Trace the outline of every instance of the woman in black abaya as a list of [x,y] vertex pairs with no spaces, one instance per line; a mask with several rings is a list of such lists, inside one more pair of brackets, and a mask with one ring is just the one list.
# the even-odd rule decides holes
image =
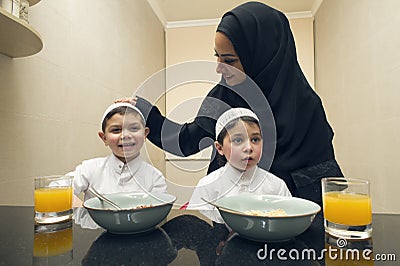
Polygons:
[[[150,128],[149,140],[164,150],[180,156],[189,156],[212,144],[215,139],[215,123],[220,114],[232,107],[244,107],[252,109],[260,118],[265,146],[262,159],[259,166],[271,172],[284,180],[293,195],[309,199],[321,204],[320,178],[328,176],[343,176],[335,159],[332,141],[334,133],[327,120],[320,98],[309,85],[297,61],[296,49],[289,23],[284,14],[264,4],[256,2],[248,2],[237,7],[223,15],[215,36],[215,53],[218,61],[217,72],[222,75],[221,82],[212,89],[204,100],[194,121],[190,123],[178,124],[162,116],[158,109],[146,100],[139,97],[135,99],[136,105],[147,116],[147,124]],[[214,153],[208,173],[220,167]]]

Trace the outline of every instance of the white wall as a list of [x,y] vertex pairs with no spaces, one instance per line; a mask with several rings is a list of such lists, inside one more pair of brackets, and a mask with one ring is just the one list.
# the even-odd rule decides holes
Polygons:
[[[109,154],[98,138],[99,120],[105,108],[113,99],[123,96],[131,96],[142,82],[165,66],[165,60],[169,66],[183,61],[200,59],[214,61],[213,50],[214,26],[167,29],[164,44],[164,29],[146,1],[66,0],[49,1],[44,0],[30,9],[30,24],[42,34],[44,48],[40,53],[26,58],[12,59],[0,54],[0,114],[2,125],[0,132],[0,204],[33,204],[33,176],[68,172],[84,159]],[[299,61],[310,83],[315,79],[315,88],[320,95],[335,133],[334,144],[338,160],[346,176],[369,178],[372,182],[373,210],[377,212],[400,212],[395,195],[400,184],[396,175],[400,169],[397,162],[400,154],[400,108],[398,102],[400,95],[398,76],[400,76],[400,38],[398,33],[400,2],[396,0],[373,1],[357,0],[324,0],[315,17],[315,74],[313,63],[312,18],[302,21],[290,20],[297,44]],[[183,161],[179,164],[169,160],[165,170],[163,153],[146,141],[146,146],[156,167],[164,171],[169,181],[183,187],[190,187],[179,193],[179,202],[184,202],[190,195],[190,189],[205,172],[208,162],[200,159]],[[166,98],[161,97],[158,103],[166,113],[177,114],[181,104],[177,101],[175,95],[187,97],[176,88]],[[211,85],[204,86],[194,85],[195,94],[200,97],[208,91]],[[164,88],[158,87],[140,94],[163,94]],[[185,115],[192,118],[197,110],[195,105]],[[197,169],[193,172],[181,171],[188,168]],[[188,92],[186,86],[181,86],[182,92]],[[301,24],[306,25],[300,31],[297,26]]]
[[[85,159],[109,154],[109,150],[105,147],[97,136],[101,117],[106,107],[116,98],[133,95],[137,87],[148,77],[165,66],[165,48],[163,27],[146,1],[70,0],[62,0],[52,1],[44,0],[30,8],[30,24],[41,34],[44,44],[43,51],[30,57],[14,59],[0,55],[0,115],[2,123],[0,134],[0,204],[16,204],[33,205],[33,177],[37,175],[46,175],[64,173],[74,169],[76,165]],[[163,170],[162,155],[153,156],[155,165]],[[162,92],[165,88],[153,88]],[[147,141],[149,149],[155,151]]]
[[399,164],[400,152],[400,77],[400,35],[398,34],[400,1],[394,0],[373,1],[359,0],[324,0],[315,17],[316,89],[322,98],[328,117],[335,132],[334,142],[336,155],[346,177],[357,177],[370,179],[371,183],[373,212],[400,212],[397,195],[400,185],[399,176],[400,168]]

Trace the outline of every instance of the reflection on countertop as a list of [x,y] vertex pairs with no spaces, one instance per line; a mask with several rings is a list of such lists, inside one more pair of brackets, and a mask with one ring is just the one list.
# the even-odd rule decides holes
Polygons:
[[[337,254],[356,250],[370,252],[372,257],[378,254],[386,254],[387,261],[381,265],[394,264],[400,253],[397,240],[400,236],[397,228],[400,223],[400,215],[374,214],[373,238],[365,241],[352,242],[347,241],[345,246],[337,239],[328,236],[324,233],[322,214],[317,215],[310,228],[294,239],[285,242],[269,243],[255,242],[235,236],[228,239],[228,232],[224,225],[213,225],[202,216],[189,211],[173,209],[165,222],[155,230],[146,233],[122,235],[109,233],[93,223],[83,208],[74,209],[75,220],[72,226],[46,234],[35,232],[33,217],[34,213],[33,207],[13,206],[0,206],[2,217],[0,224],[1,237],[0,246],[0,265],[30,265],[38,263],[50,265],[64,263],[70,259],[69,265],[196,265],[232,265],[257,264],[280,265],[284,264],[303,265],[351,265],[362,261],[363,265],[369,265],[371,261],[365,260],[329,257],[327,253],[320,253],[325,249],[336,250]],[[373,265],[379,265],[379,261],[372,261]],[[50,251],[45,251],[46,244]]]

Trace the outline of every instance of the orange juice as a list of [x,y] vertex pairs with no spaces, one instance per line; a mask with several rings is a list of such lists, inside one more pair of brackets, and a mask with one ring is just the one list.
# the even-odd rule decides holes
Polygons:
[[72,208],[72,187],[47,187],[45,188],[41,188],[35,189],[34,193],[35,209],[38,212],[60,212],[68,210]]
[[354,226],[358,226],[367,225],[372,223],[372,215],[371,200],[368,195],[362,194],[339,192],[334,191],[324,193],[323,206],[324,204],[324,217],[329,221],[335,223],[346,225]]
[[72,228],[68,228],[63,230],[43,233],[43,232],[34,234],[34,246],[33,255],[36,257],[45,257],[54,256],[58,255],[63,254],[71,250],[73,245]]

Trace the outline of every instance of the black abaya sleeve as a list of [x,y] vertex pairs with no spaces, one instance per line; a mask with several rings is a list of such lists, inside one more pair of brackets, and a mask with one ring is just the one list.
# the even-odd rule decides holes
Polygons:
[[[139,96],[136,105],[142,112],[146,119],[146,126],[150,127],[150,131],[148,138],[151,142],[160,148],[168,152],[178,156],[183,156],[185,157],[194,154],[207,147],[213,144],[214,140],[214,134],[212,130],[206,130],[206,128],[211,129],[215,128],[215,120],[211,119],[202,119],[198,117],[192,122],[189,123],[179,124],[168,119],[162,115],[158,108]],[[200,124],[199,119],[201,119],[201,127]]]

